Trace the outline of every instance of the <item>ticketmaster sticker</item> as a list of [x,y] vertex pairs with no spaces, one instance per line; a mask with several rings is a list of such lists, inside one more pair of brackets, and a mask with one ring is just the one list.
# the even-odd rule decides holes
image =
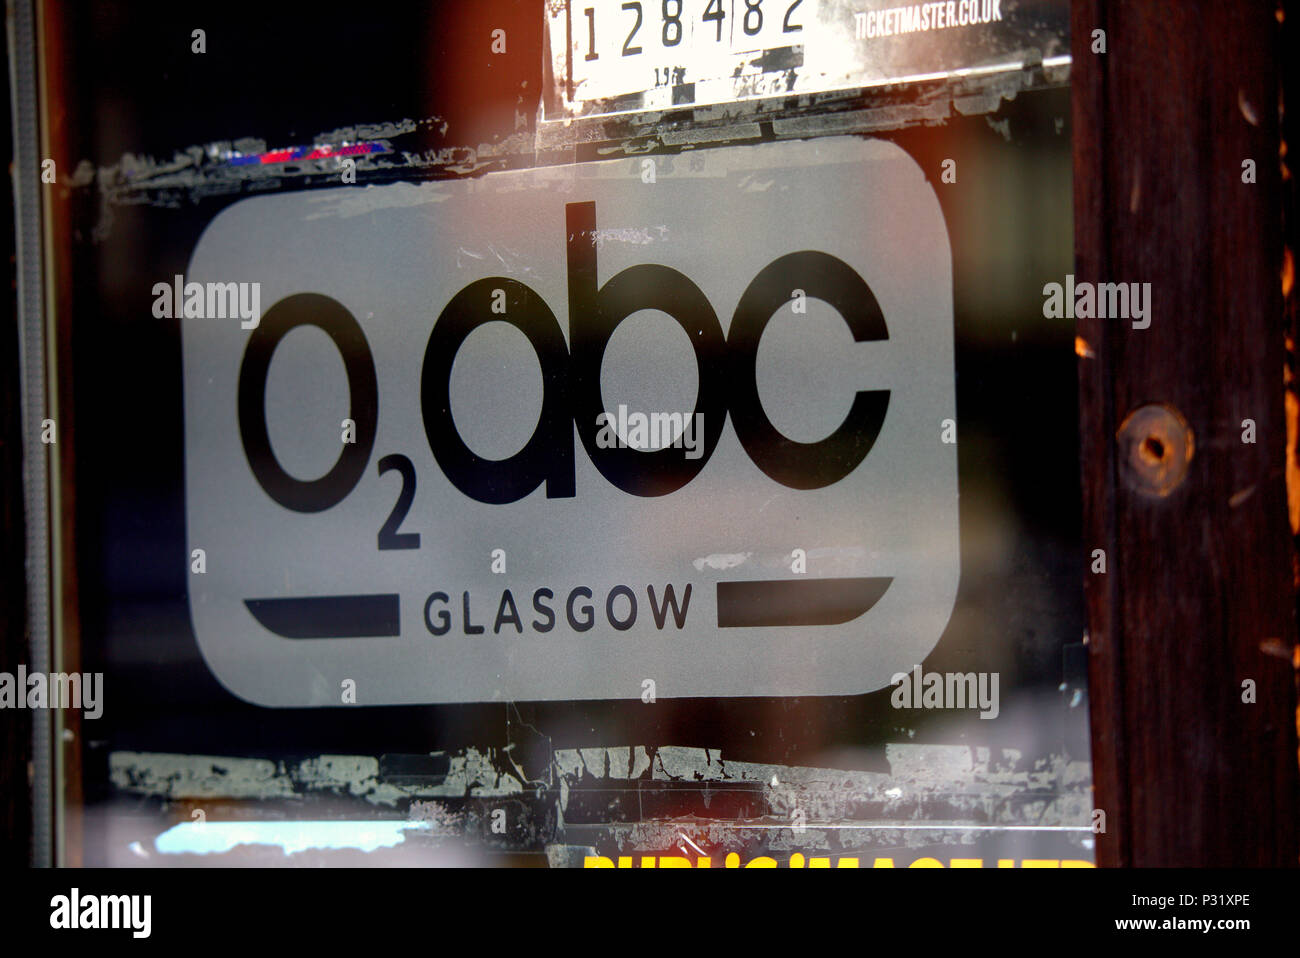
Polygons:
[[293,707],[538,700],[854,694],[881,689],[933,649],[951,615],[959,574],[951,260],[943,215],[921,169],[901,148],[885,142],[845,138],[748,146],[488,175],[480,180],[357,187],[249,198],[226,209],[205,229],[175,294],[257,283],[261,316],[199,310],[182,319],[190,610],[199,646],[214,674],[234,693],[259,705]]

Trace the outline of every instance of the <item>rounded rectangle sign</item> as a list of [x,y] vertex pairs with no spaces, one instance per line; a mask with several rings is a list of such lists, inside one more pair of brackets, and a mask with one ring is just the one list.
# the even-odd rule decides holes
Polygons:
[[190,608],[198,644],[210,668],[230,691],[257,704],[280,707],[712,696],[853,694],[877,690],[932,650],[951,616],[959,575],[951,255],[942,212],[921,168],[900,147],[881,141],[845,138],[768,144],[491,174],[478,180],[343,188],[247,198],[217,215],[197,243],[186,274],[155,285],[155,315],[177,315],[182,329]]

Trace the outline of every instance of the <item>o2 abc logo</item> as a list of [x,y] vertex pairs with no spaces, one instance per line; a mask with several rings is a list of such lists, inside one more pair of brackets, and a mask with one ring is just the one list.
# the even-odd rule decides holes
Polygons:
[[[260,280],[265,310],[257,329],[208,322],[182,323],[187,548],[206,550],[206,573],[188,576],[189,607],[199,648],[214,676],[239,697],[267,707],[340,707],[340,682],[354,682],[359,705],[640,699],[643,679],[654,679],[658,698],[849,695],[881,689],[932,650],[950,619],[960,576],[956,446],[941,442],[941,422],[956,415],[950,242],[940,205],[920,166],[896,144],[857,137],[701,150],[703,168],[646,186],[623,159],[495,173],[474,180],[265,194],[231,203],[204,229],[185,272],[191,281]],[[623,410],[659,420],[638,432]]]
[[[449,481],[464,494],[482,503],[503,504],[517,501],[544,484],[548,499],[575,496],[573,427],[597,470],[617,488],[635,496],[658,497],[680,490],[704,468],[718,443],[727,415],[752,463],[772,480],[794,490],[811,490],[834,484],[853,471],[868,454],[882,429],[890,399],[890,390],[858,391],[843,422],[826,438],[813,442],[792,441],[774,426],[762,406],[756,376],[757,349],[769,320],[798,290],[835,308],[857,343],[889,339],[886,321],[871,288],[848,264],[827,253],[808,250],[780,255],[753,277],[739,300],[726,334],[708,298],[691,279],[678,270],[653,263],[628,267],[598,287],[595,202],[566,205],[566,242],[571,343],[567,343],[552,309],[533,289],[517,280],[493,276],[470,283],[453,296],[436,320],[425,349],[419,394],[424,428],[433,455]],[[341,502],[362,477],[374,445],[378,416],[378,385],[374,361],[363,329],[348,310],[330,296],[302,292],[276,302],[250,336],[238,377],[238,419],[245,455],[261,488],[281,506],[299,513],[321,512]],[[703,454],[692,458],[671,447],[652,451],[598,444],[599,421],[604,409],[599,376],[606,347],[618,324],[639,310],[657,310],[671,317],[689,337],[700,373],[695,412],[704,425]],[[300,480],[288,474],[276,460],[269,440],[264,403],[267,376],[274,350],[287,333],[302,325],[316,325],[330,337],[344,359],[357,442],[345,445],[335,465],[317,480]],[[507,459],[491,460],[476,455],[461,438],[451,415],[450,384],[452,366],[462,344],[482,323],[499,320],[511,324],[528,338],[542,368],[543,396],[538,424],[523,448]],[[504,313],[490,308],[504,294]]]

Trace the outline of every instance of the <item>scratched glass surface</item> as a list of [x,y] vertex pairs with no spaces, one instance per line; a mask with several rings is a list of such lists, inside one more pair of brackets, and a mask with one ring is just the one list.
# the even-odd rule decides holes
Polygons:
[[[848,56],[865,56],[840,84],[666,105],[650,99],[615,112],[568,108],[556,81],[551,19],[564,4],[449,4],[403,22],[306,23],[272,12],[255,34],[218,6],[208,11],[208,60],[189,51],[190,19],[160,7],[152,18],[106,3],[92,21],[70,14],[59,25],[70,64],[57,93],[70,118],[69,159],[96,171],[74,187],[69,312],[77,437],[75,466],[76,620],[84,669],[105,672],[105,714],[79,724],[80,800],[64,804],[65,861],[130,866],[413,864],[695,866],[1091,863],[1093,830],[1083,627],[1074,330],[1043,315],[1041,287],[1072,272],[1071,167],[1064,5],[1001,2],[1002,20],[888,33],[879,17],[861,38],[854,14],[890,4],[803,3],[788,22],[846,22]],[[820,694],[800,658],[733,654],[736,673],[766,669],[754,692],[678,695],[650,666],[612,677],[599,654],[564,664],[556,689],[589,677],[602,691],[547,701],[544,695],[388,696],[322,666],[281,703],[235,696],[208,660],[195,600],[188,467],[195,446],[227,447],[235,462],[204,465],[217,487],[243,469],[236,399],[222,395],[196,420],[186,324],[223,321],[155,318],[153,287],[186,272],[207,229],[242,202],[310,208],[349,188],[379,196],[496,195],[498,183],[519,184],[522,208],[565,203],[537,191],[607,165],[637,192],[781,152],[784,177],[816,177],[818,158],[847,139],[852,150],[902,156],[939,212],[952,274],[905,275],[905,285],[950,284],[952,416],[928,414],[934,447],[955,457],[960,578],[921,660],[851,694]],[[499,642],[500,587],[477,594],[466,618],[456,578],[437,571],[473,566],[486,586],[537,569],[515,593],[524,634],[506,621],[505,636],[537,646],[535,586],[551,587],[561,623],[572,577],[544,542],[529,544],[526,511],[497,575],[484,542],[440,535],[420,504],[442,477],[422,427],[418,372],[436,319],[464,282],[422,291],[385,337],[406,349],[411,394],[382,396],[379,428],[406,401],[402,443],[375,443],[357,488],[375,491],[353,542],[308,557],[341,577],[373,556],[403,478],[378,472],[380,457],[403,451],[416,460],[416,502],[390,534],[421,533],[420,559],[447,601],[401,610],[410,643],[437,643],[438,610],[449,611],[459,641]],[[267,372],[268,438],[289,474],[310,478],[328,470],[337,453],[311,440],[347,415],[346,361],[318,326],[288,333]],[[543,376],[524,336],[467,341],[465,363],[451,369],[453,413],[471,449],[498,460],[525,443],[540,415]],[[430,250],[399,242],[370,200],[314,235],[309,213],[278,243],[274,218],[248,218],[247,250],[291,251],[314,276],[348,276],[349,236],[379,295],[399,297]],[[793,236],[787,208],[762,192],[784,181],[752,175],[750,206],[738,190],[705,217],[716,231],[692,246],[756,265],[732,277],[695,252],[673,266],[705,290],[725,332],[745,285]],[[729,363],[690,374],[691,345],[666,339],[661,370],[645,357],[666,314],[637,313],[614,331],[599,385],[631,407],[688,407],[703,375],[733,376]],[[773,427],[802,442],[821,438],[848,409],[816,359],[800,358],[798,331],[772,321],[756,360],[760,386],[815,398],[770,411]],[[552,222],[552,237],[464,247],[465,271],[512,278],[541,292],[568,337],[566,223]],[[764,549],[788,563],[765,576],[825,575],[827,556],[772,547],[746,547],[767,529],[760,499],[689,556],[721,564]],[[384,53],[342,85],[278,87],[233,65],[274,60],[304,75],[357,46]],[[233,536],[206,561],[235,563],[258,597],[292,596],[307,580]],[[665,544],[611,506],[587,536],[600,557]],[[852,339],[838,313],[812,296],[810,344]],[[911,226],[861,210],[873,241],[906,253]],[[660,261],[635,230],[616,236],[619,268]],[[592,644],[641,634],[615,627],[600,590],[594,593]],[[637,226],[632,202],[611,191],[597,222]],[[599,483],[578,426],[569,427],[578,474]],[[1021,43],[1008,29],[1030,16],[1051,42]],[[861,196],[833,177],[839,203],[848,220]],[[1012,53],[1014,69],[959,73]],[[708,4],[682,4],[699,38]],[[691,508],[727,516],[720,490]],[[686,569],[711,589],[727,568]],[[746,464],[730,418],[719,439]],[[440,658],[441,682],[455,690],[455,659]],[[866,511],[848,502],[841,527],[851,530]],[[929,516],[888,513],[888,521],[921,524]],[[689,637],[704,644],[726,630],[716,626]],[[474,427],[505,410],[501,429]],[[396,360],[377,359],[381,384]]]

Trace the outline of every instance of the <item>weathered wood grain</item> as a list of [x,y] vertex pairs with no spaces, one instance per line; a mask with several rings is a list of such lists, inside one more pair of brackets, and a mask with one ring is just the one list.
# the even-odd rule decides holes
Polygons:
[[[1294,684],[1289,652],[1295,641],[1295,604],[1285,482],[1284,339],[1279,267],[1282,258],[1278,118],[1280,35],[1274,2],[1076,1],[1071,14],[1077,280],[1151,282],[1154,302],[1150,328],[1135,329],[1124,319],[1079,319],[1077,329],[1095,357],[1078,360],[1086,548],[1107,550],[1107,574],[1086,571],[1095,795],[1109,826],[1097,845],[1099,865],[1296,865],[1297,779]],[[1176,407],[1194,432],[1195,453],[1184,481],[1163,498],[1144,493],[1118,468],[1116,430],[1130,412],[1149,402]],[[1242,183],[1244,159],[1255,159],[1257,183]],[[1093,29],[1105,30],[1106,53],[1092,53]],[[1256,683],[1256,703],[1243,704],[1243,681]],[[1242,442],[1245,419],[1255,422],[1256,442]]]

